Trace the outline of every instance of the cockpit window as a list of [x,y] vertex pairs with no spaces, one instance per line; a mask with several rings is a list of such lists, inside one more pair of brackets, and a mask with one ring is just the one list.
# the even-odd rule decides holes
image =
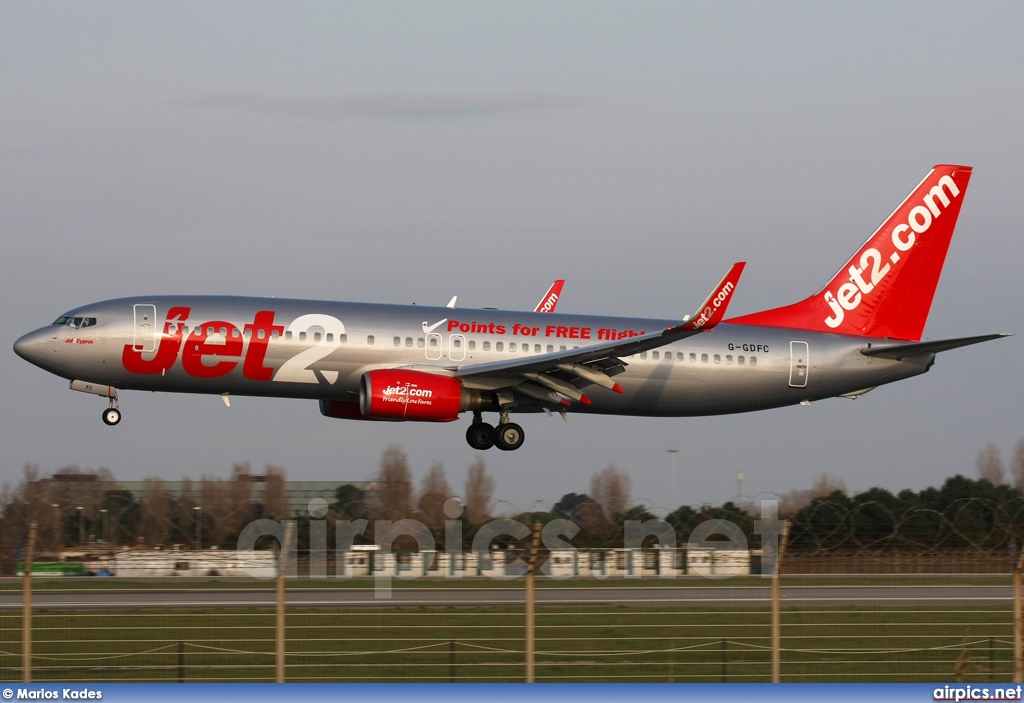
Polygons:
[[87,317],[79,317],[61,316],[52,324],[57,325],[68,326],[75,329],[93,326],[97,324],[97,318]]

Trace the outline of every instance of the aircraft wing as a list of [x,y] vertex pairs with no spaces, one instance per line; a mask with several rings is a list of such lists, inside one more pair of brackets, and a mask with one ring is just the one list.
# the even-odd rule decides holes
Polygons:
[[910,343],[887,346],[872,346],[860,350],[863,355],[901,360],[927,354],[931,354],[971,345],[1005,337],[1013,335],[1006,333],[996,333],[987,335]]
[[610,378],[626,369],[622,357],[657,348],[713,328],[722,320],[745,264],[740,262],[734,265],[694,315],[686,317],[680,324],[661,331],[621,340],[609,341],[567,350],[509,360],[464,366],[455,370],[454,376],[470,387],[492,390],[508,388],[539,400],[568,405],[564,396],[589,404],[590,400],[577,389],[593,383],[622,393],[622,388]]

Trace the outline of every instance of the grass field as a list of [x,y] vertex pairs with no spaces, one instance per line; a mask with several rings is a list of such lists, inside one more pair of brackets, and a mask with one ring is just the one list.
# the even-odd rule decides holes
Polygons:
[[[537,681],[768,681],[770,673],[770,614],[768,608],[641,608],[610,605],[568,606],[537,607]],[[287,619],[287,680],[293,681],[522,681],[524,676],[524,615],[520,608],[389,608],[290,610]],[[71,682],[138,681],[271,681],[274,677],[274,613],[267,610],[192,611],[169,609],[107,612],[39,611],[33,618],[33,680]],[[782,675],[784,681],[933,681],[938,680],[1007,681],[1012,673],[1012,607],[979,605],[975,607],[901,607],[785,608],[782,615]],[[5,680],[20,680],[21,614],[12,612],[0,616],[0,666]]]

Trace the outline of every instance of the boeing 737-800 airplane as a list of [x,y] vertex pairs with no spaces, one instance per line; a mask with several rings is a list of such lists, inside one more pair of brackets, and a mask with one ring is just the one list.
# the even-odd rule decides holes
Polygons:
[[[737,262],[696,312],[682,321],[553,314],[550,295],[532,312],[234,297],[154,296],[113,300],[78,307],[15,342],[15,351],[29,362],[71,381],[71,388],[109,398],[103,419],[109,426],[119,423],[118,389],[216,394],[317,399],[324,416],[344,419],[449,422],[470,411],[474,416],[466,436],[472,448],[513,450],[523,445],[523,428],[509,420],[511,412],[565,411],[646,416],[692,416],[753,411],[839,396],[856,397],[875,387],[927,372],[938,352],[993,339],[1000,334],[921,342],[923,330],[971,174],[969,166],[937,165],[821,291],[796,304],[723,320],[744,265]],[[484,411],[498,414],[497,428],[482,421]]]

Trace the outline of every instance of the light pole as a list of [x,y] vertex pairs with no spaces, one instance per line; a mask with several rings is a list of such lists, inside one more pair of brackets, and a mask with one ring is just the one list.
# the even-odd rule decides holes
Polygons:
[[85,543],[84,512],[84,508],[82,506],[78,506],[77,509],[79,516],[80,539],[79,542],[82,547]]
[[106,543],[109,543],[109,533],[108,510],[106,509],[101,509],[100,512],[102,516],[103,541]]
[[671,448],[666,450],[670,457],[670,465],[672,476],[672,500],[675,507],[673,510],[679,507],[680,502],[678,492],[678,475],[677,457],[679,449],[675,448]]
[[202,550],[201,535],[201,525],[202,521],[201,512],[201,506],[196,506],[193,508],[195,513],[196,548],[197,552]]

